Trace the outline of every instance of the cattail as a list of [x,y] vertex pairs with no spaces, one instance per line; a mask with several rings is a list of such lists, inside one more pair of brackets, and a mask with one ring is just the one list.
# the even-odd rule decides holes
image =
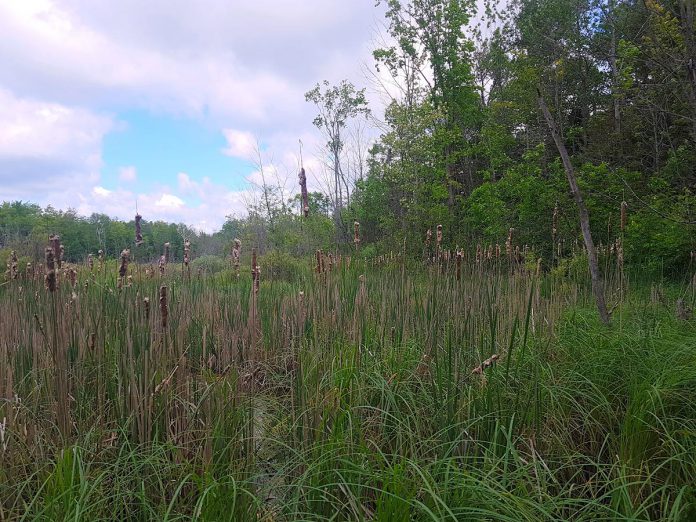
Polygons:
[[190,240],[186,239],[184,241],[184,256],[183,260],[184,266],[188,268],[189,264],[190,256],[190,247],[191,245]]
[[33,280],[34,276],[33,266],[31,262],[27,262],[26,267],[26,278],[29,280]]
[[17,279],[19,274],[18,269],[18,259],[15,250],[11,251],[10,260],[11,258],[10,267],[10,275],[11,279]]
[[433,230],[429,229],[426,231],[426,235],[425,244],[426,249],[429,249],[432,239],[432,231]]
[[309,209],[306,174],[304,168],[301,168],[299,174],[299,179],[301,191],[301,195],[303,208],[303,214],[305,218],[308,217]]
[[166,329],[167,325],[168,313],[167,290],[167,287],[163,285],[160,287],[159,298],[161,318],[161,324],[163,329]]
[[540,276],[542,267],[542,259],[540,256],[537,260],[536,271],[536,277],[538,278]]
[[328,255],[328,272],[331,272],[333,267],[334,262],[333,255],[334,254],[330,253]]
[[93,256],[90,252],[90,254],[88,254],[87,262],[90,272],[94,271],[93,270],[94,264]]
[[558,203],[556,203],[554,207],[552,221],[552,240],[553,244],[555,244],[557,235],[558,227],[559,212]]
[[170,248],[170,244],[169,242],[165,242],[164,245],[164,263],[165,265],[169,263]]
[[141,224],[142,216],[138,213],[136,213],[135,218],[135,245],[139,245],[143,243],[143,240],[141,228]]
[[510,228],[507,240],[505,244],[506,255],[510,258],[512,256],[513,250],[512,246],[513,238],[514,228]]
[[259,288],[260,276],[260,268],[257,262],[257,250],[255,246],[252,250],[252,256],[251,269],[252,281],[254,293],[258,293]]
[[77,273],[75,269],[71,267],[68,271],[68,277],[72,287],[75,287],[77,283]]
[[55,256],[54,249],[51,247],[46,247],[45,252],[45,283],[46,289],[50,292],[55,292],[56,288]]
[[321,249],[320,249],[316,251],[316,262],[317,260],[316,268],[316,272],[320,275],[323,271],[323,254]]
[[442,225],[438,223],[436,230],[436,239],[438,251],[441,247],[441,246],[443,239],[443,232]]
[[627,204],[626,200],[621,202],[620,210],[621,214],[620,222],[620,226],[622,233],[625,229],[627,224]]
[[129,249],[124,249],[121,253],[120,260],[119,275],[121,279],[125,278],[128,269],[128,265],[130,253]]
[[150,312],[150,301],[149,297],[145,297],[143,300],[144,309],[146,320],[149,320]]
[[239,278],[240,268],[241,246],[241,240],[237,238],[234,238],[233,245],[231,253],[233,265],[238,279]]
[[54,263],[59,270],[61,267],[61,249],[60,236],[51,234],[49,237],[49,241],[50,245],[53,250]]
[[354,224],[354,239],[353,239],[356,250],[358,250],[360,241],[360,225],[358,221],[355,221]]
[[98,252],[98,258],[100,265],[100,271],[103,271],[105,259],[103,250],[99,249]]
[[460,282],[461,276],[461,267],[463,254],[461,251],[457,251],[456,256],[456,280]]
[[165,272],[166,263],[166,259],[164,255],[161,255],[159,259],[158,265],[160,274],[162,276],[164,276]]

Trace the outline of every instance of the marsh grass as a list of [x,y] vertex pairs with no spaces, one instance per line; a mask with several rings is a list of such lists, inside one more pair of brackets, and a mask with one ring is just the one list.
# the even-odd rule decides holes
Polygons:
[[252,278],[257,262],[238,277],[236,268],[191,279],[169,270],[157,278],[138,278],[119,289],[117,265],[105,260],[105,269],[79,268],[77,285],[60,284],[50,293],[34,278],[0,286],[0,360],[0,415],[3,445],[0,449],[0,520],[617,520],[689,520],[696,516],[696,329],[693,322],[676,320],[669,303],[680,295],[693,306],[693,293],[665,285],[662,301],[651,300],[644,284],[626,285],[627,274],[608,278],[616,303],[613,328],[602,327],[593,312],[587,280],[555,272],[545,275],[501,257],[470,259],[465,255],[438,255],[436,264],[416,263],[391,254],[378,261],[335,260],[330,271],[321,253],[290,281]]

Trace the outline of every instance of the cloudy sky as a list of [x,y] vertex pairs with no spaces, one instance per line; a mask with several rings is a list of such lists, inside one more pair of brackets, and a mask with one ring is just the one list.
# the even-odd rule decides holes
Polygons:
[[136,202],[144,218],[181,221],[210,232],[220,226],[228,213],[243,214],[251,182],[257,178],[253,157],[257,141],[267,168],[294,182],[301,138],[310,181],[319,187],[320,163],[311,157],[322,141],[311,123],[314,113],[303,94],[321,79],[337,82],[346,77],[359,86],[366,86],[365,68],[371,66],[371,51],[383,17],[374,0],[147,0],[0,0],[0,201],[23,200],[64,209],[73,208],[85,215],[100,211],[119,218],[132,218]]

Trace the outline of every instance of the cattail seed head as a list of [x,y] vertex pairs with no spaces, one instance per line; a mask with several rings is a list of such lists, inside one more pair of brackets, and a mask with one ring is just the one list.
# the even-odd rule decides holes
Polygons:
[[552,241],[555,245],[558,229],[559,211],[558,204],[557,202],[554,207],[553,213],[552,224]]
[[10,260],[10,275],[11,279],[17,279],[19,274],[18,269],[18,259],[15,250],[11,251]]
[[233,267],[235,271],[238,279],[239,277],[240,266],[241,248],[241,240],[237,238],[233,239],[233,244],[231,252]]
[[164,276],[165,272],[166,262],[165,256],[161,255],[159,259],[158,265],[159,271],[161,276]]
[[149,297],[144,297],[143,300],[144,309],[146,320],[149,320],[150,312],[150,301]]
[[252,250],[252,257],[251,268],[252,282],[254,293],[258,293],[260,280],[260,268],[257,261],[257,250],[255,246]]
[[88,254],[87,262],[90,272],[94,271],[93,270],[94,264],[93,256],[90,252],[90,254]]
[[50,292],[55,292],[56,288],[55,256],[54,249],[51,247],[47,247],[45,250],[45,283],[46,289]]
[[360,241],[361,241],[360,236],[360,225],[358,221],[354,221],[354,239],[353,239],[356,250],[358,249]]
[[441,244],[443,240],[443,229],[441,224],[438,224],[436,230],[436,239],[438,248],[441,248]]
[[143,242],[143,238],[141,228],[141,224],[142,216],[138,213],[136,213],[135,218],[135,242],[136,246],[142,244]]
[[170,245],[170,243],[169,242],[165,242],[164,245],[164,263],[165,265],[169,263]]
[[299,179],[301,191],[302,204],[303,208],[303,214],[305,218],[308,217],[309,209],[306,174],[304,168],[301,168],[299,174]]
[[161,318],[161,323],[163,330],[167,327],[168,313],[167,286],[160,286],[159,298]]
[[120,278],[125,278],[128,268],[130,252],[128,249],[124,249],[121,253],[120,260],[119,274]]
[[622,201],[621,204],[620,208],[621,216],[620,225],[622,233],[625,229],[627,224],[627,210],[628,206],[626,201]]
[[186,267],[188,267],[190,259],[190,249],[191,245],[190,240],[186,239],[184,241],[184,255],[183,262]]
[[71,267],[68,271],[68,277],[70,282],[73,287],[75,287],[77,283],[77,273],[75,269]]

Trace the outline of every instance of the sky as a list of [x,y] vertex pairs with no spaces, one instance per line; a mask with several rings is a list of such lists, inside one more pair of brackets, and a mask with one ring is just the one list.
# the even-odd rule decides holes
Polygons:
[[368,83],[366,73],[384,15],[374,0],[147,0],[0,0],[0,201],[21,200],[61,209],[71,208],[83,215],[99,212],[123,219],[132,219],[136,206],[145,219],[182,222],[208,233],[220,228],[227,215],[243,215],[259,176],[258,150],[266,173],[287,180],[287,191],[295,189],[301,139],[310,189],[321,189],[321,164],[316,154],[323,140],[312,124],[314,109],[303,97],[321,79],[336,83],[345,78],[362,87]]

